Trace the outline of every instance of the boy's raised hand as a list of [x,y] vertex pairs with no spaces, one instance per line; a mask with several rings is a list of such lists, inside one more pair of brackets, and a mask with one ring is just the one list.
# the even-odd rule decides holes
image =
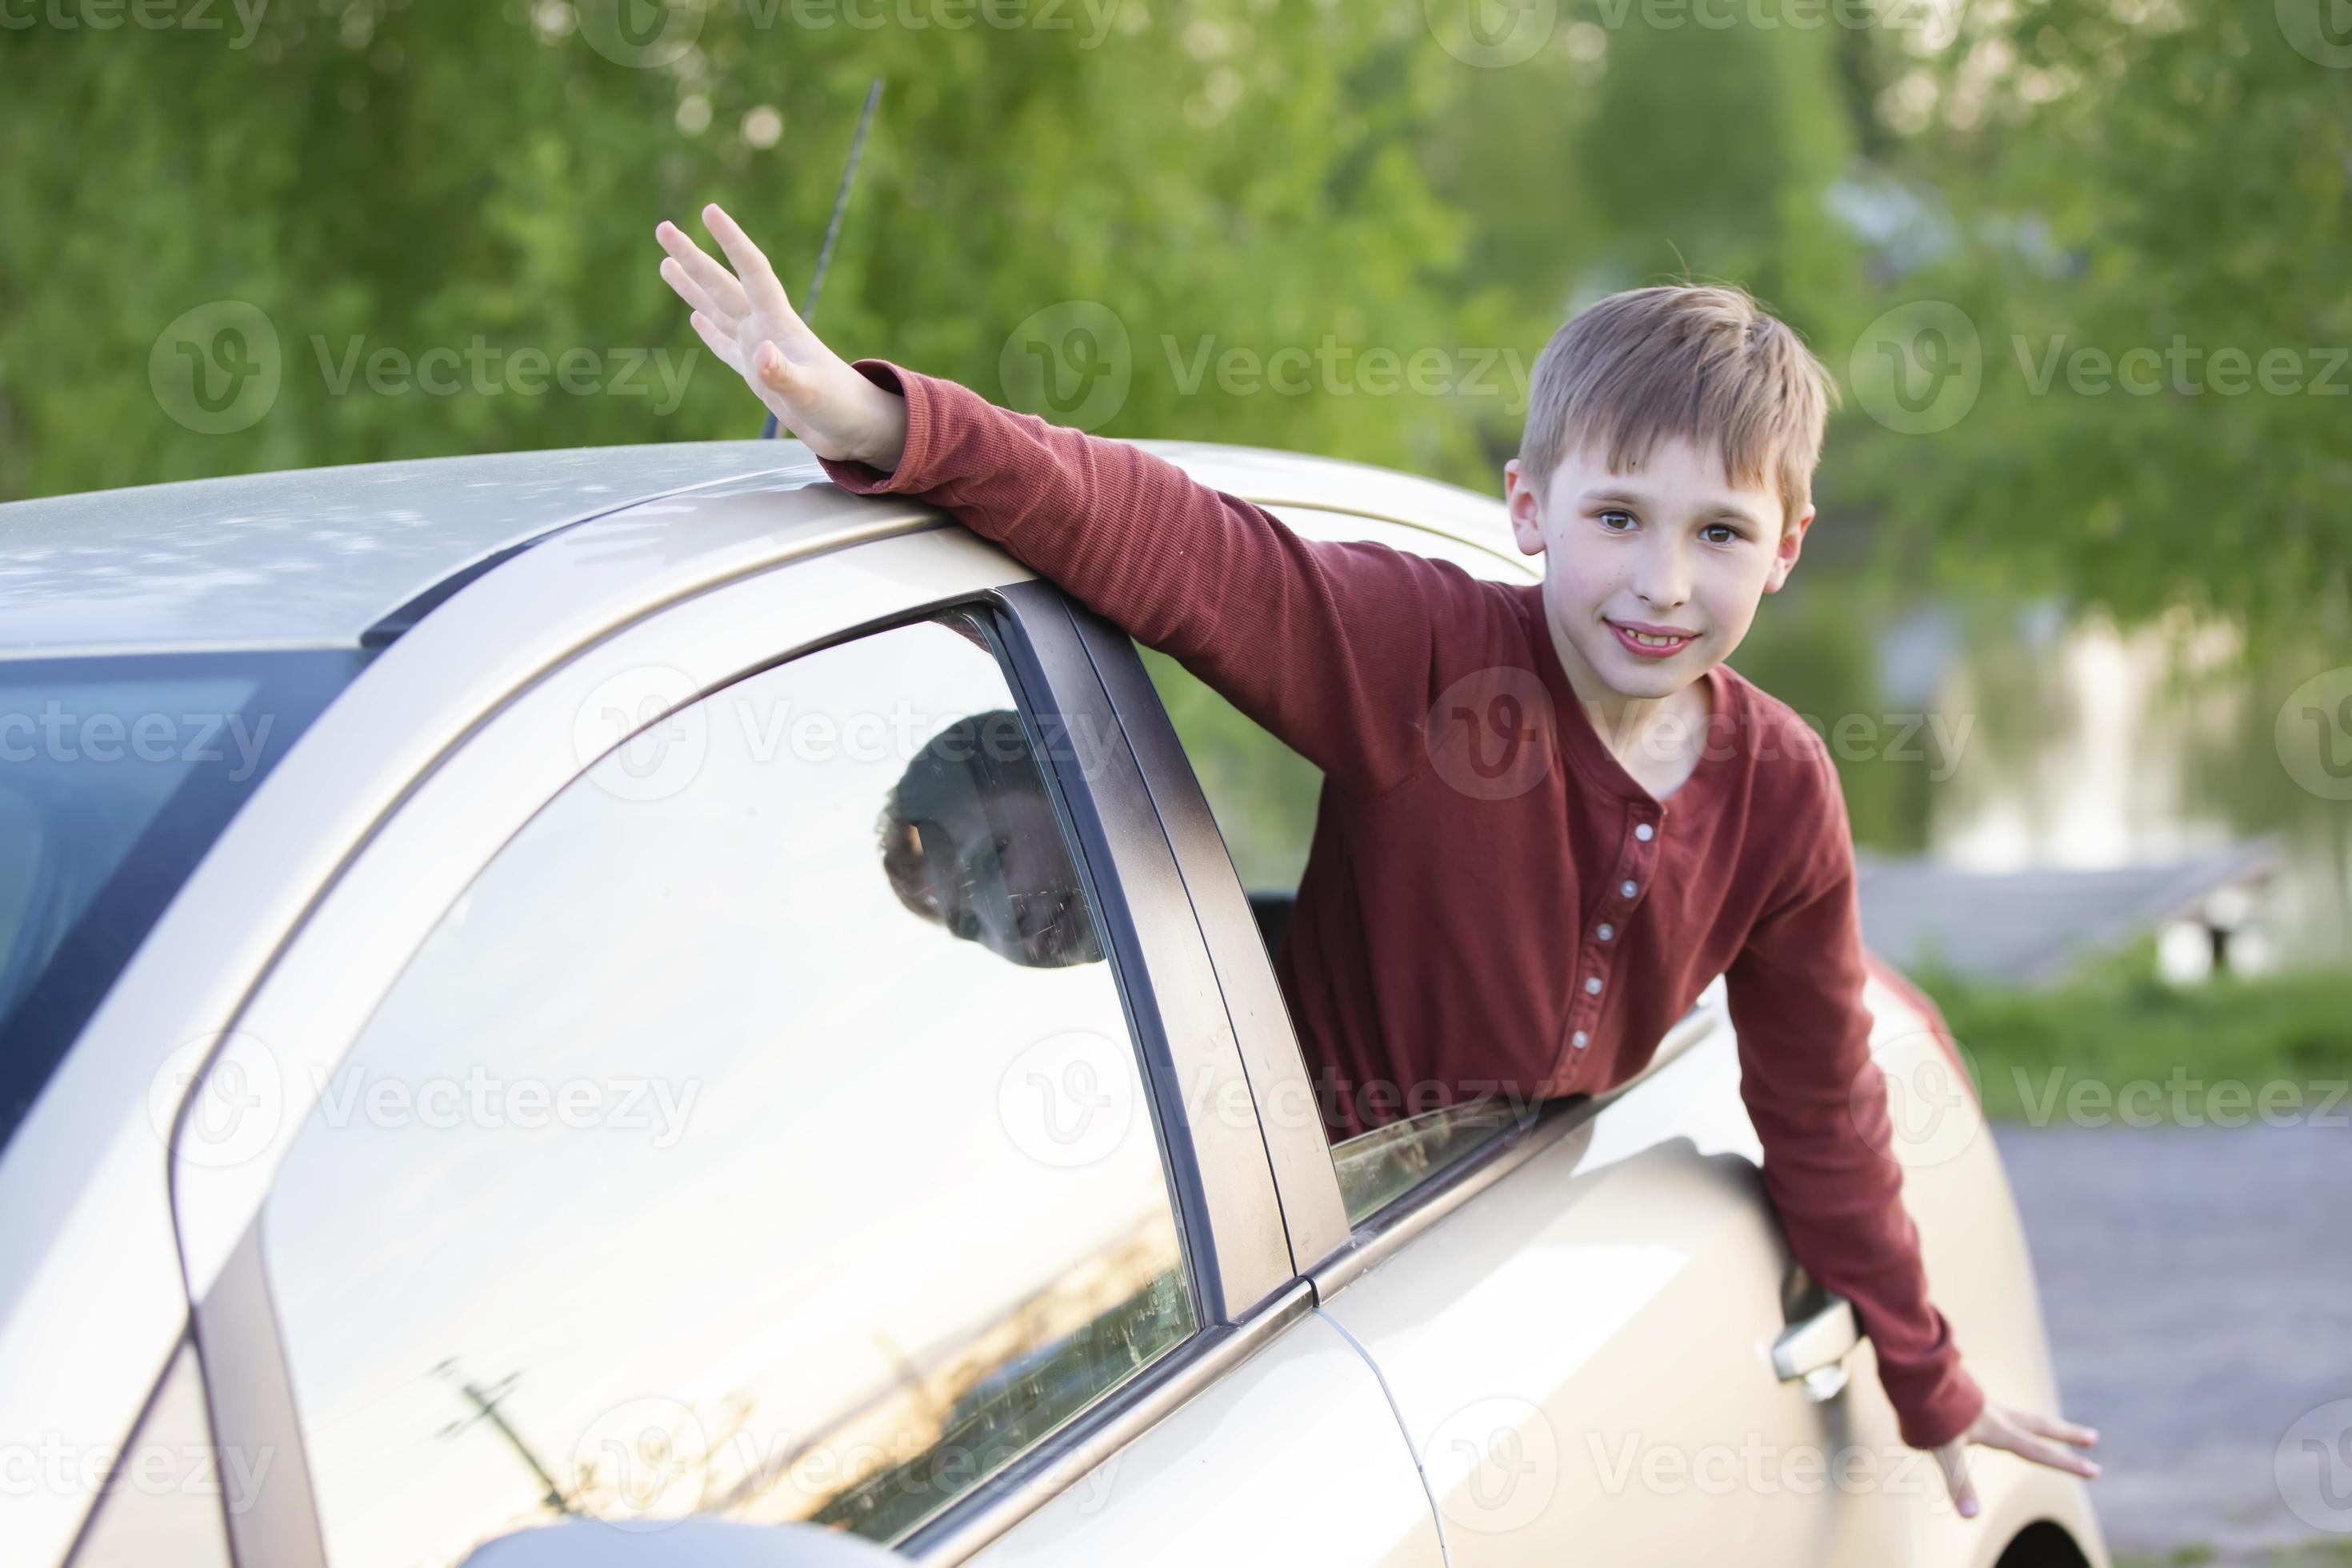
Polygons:
[[656,237],[667,255],[659,266],[662,278],[692,309],[691,323],[712,351],[736,370],[781,423],[823,458],[862,461],[887,474],[897,468],[908,434],[905,400],[879,387],[827,347],[795,312],[766,257],[717,204],[702,208],[703,220],[733,267],[721,266],[670,221],[657,225]]

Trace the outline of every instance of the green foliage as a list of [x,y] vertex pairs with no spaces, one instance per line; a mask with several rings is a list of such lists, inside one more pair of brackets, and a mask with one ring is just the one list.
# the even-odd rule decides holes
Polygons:
[[1248,718],[1171,657],[1155,649],[1138,649],[1200,781],[1244,887],[1253,891],[1294,891],[1301,879],[1316,822],[1323,780],[1319,770]]
[[[2327,1086],[2352,1079],[2351,973],[2341,969],[2293,971],[2256,977],[2220,976],[2205,984],[2176,987],[2157,979],[2146,947],[2115,958],[2055,988],[2030,992],[1926,972],[1915,976],[1942,1009],[1953,1035],[1970,1057],[1987,1114],[2009,1120],[2071,1122],[2070,1095],[2114,1126],[2153,1117],[2187,1123],[2231,1115],[2258,1124],[2265,1085],[2293,1085],[2298,1113],[2352,1114],[2352,1099],[2323,1106]],[[2235,1101],[2214,1097],[2218,1085],[2242,1086]],[[2154,1086],[2133,1096],[2124,1090],[2135,1082]],[[2288,1105],[2283,1089],[2273,1105]]]
[[[1855,490],[1934,538],[1946,568],[2003,585],[2039,584],[2135,620],[2176,604],[2244,619],[2258,640],[2269,635],[2352,637],[2351,367],[2344,359],[2351,342],[2352,71],[2325,67],[2291,47],[2284,23],[2295,7],[2268,0],[2031,0],[1963,11],[1960,39],[1917,68],[1910,97],[1927,107],[1895,162],[1953,217],[1948,252],[1888,289],[1880,302],[1940,298],[1962,307],[1980,335],[1983,386],[1975,406],[1948,431],[1905,436],[1854,422]],[[2113,366],[2137,350],[2130,390],[2084,349]]]
[[[1244,442],[1361,458],[1493,489],[1524,417],[1515,376],[1571,307],[1607,289],[1682,276],[1741,281],[1790,319],[1843,379],[1864,321],[1906,300],[1951,300],[1979,328],[1985,387],[1952,429],[1901,436],[1853,407],[1834,425],[1821,479],[1828,539],[1886,522],[1948,574],[2142,616],[2176,602],[2341,641],[2352,632],[2352,528],[2344,399],[2326,395],[2084,394],[2028,377],[2058,348],[2325,351],[2352,342],[2345,170],[2352,162],[2352,79],[2289,47],[2273,0],[2049,0],[1960,11],[1956,40],[1897,28],[1770,25],[1653,24],[1638,0],[1564,0],[1547,47],[1521,65],[1482,70],[1447,55],[1418,0],[1097,0],[1056,8],[1066,27],[991,26],[976,0],[859,0],[856,26],[841,0],[669,0],[693,47],[642,68],[599,48],[616,0],[289,0],[206,8],[215,29],[145,26],[96,0],[44,0],[0,45],[0,497],[396,456],[748,434],[758,411],[693,337],[654,270],[653,223],[721,199],[766,236],[789,287],[809,275],[867,82],[888,84],[818,319],[845,353],[890,356],[1004,397],[999,363],[1016,327],[1060,301],[1097,301],[1125,331],[1133,384],[1105,433]],[[171,417],[147,383],[150,353],[184,311],[222,299],[249,301],[277,331],[284,386],[250,428],[205,435]],[[600,391],[371,391],[365,354],[595,353]],[[1285,390],[1233,391],[1216,368],[1234,350],[1262,367],[1285,349],[1327,364]],[[1364,353],[1442,355],[1441,385],[1376,390]],[[1854,187],[1909,192],[1916,215],[1867,235],[1847,220]],[[653,374],[614,391],[623,356],[653,349],[685,369],[675,408]],[[141,11],[179,19],[194,0],[142,0]]]
[[[221,32],[41,26],[5,33],[0,133],[18,154],[0,163],[0,494],[22,495],[257,468],[487,449],[751,435],[759,409],[697,342],[655,269],[654,223],[717,198],[753,225],[795,291],[812,268],[868,79],[888,84],[818,319],[845,353],[889,356],[1001,395],[999,355],[1016,323],[1059,300],[1095,300],[1117,314],[1131,337],[1135,385],[1108,433],[1255,441],[1473,472],[1474,426],[1429,397],[1221,396],[1213,380],[1187,393],[1169,370],[1203,342],[1266,353],[1334,335],[1346,349],[1517,342],[1534,329],[1454,284],[1467,226],[1414,163],[1416,139],[1461,69],[1428,46],[1416,10],[1208,1],[1148,7],[1129,0],[1097,42],[1091,13],[1066,6],[1070,29],[966,27],[853,26],[830,8],[750,0],[688,4],[696,47],[662,68],[629,68],[591,47],[567,5],[292,1],[268,8],[246,47]],[[654,395],[392,393],[331,389],[352,350],[467,351],[479,338],[497,350],[662,350],[697,361],[674,416]],[[278,333],[285,381],[274,406],[248,430],[199,435],[170,418],[148,387],[149,352],[182,311],[223,298],[257,305]]]
[[[75,21],[0,33],[0,132],[21,154],[0,164],[0,495],[24,495],[260,468],[477,450],[749,434],[758,410],[701,348],[654,271],[653,224],[719,199],[764,236],[789,288],[809,276],[867,82],[887,86],[818,319],[844,352],[892,357],[1004,398],[999,361],[1016,327],[1068,300],[1107,307],[1127,335],[1133,384],[1105,434],[1229,440],[1363,458],[1493,489],[1524,417],[1517,377],[1582,288],[1621,273],[1736,276],[1817,310],[1847,289],[1852,247],[1815,217],[1849,140],[1828,40],[1784,30],[1613,31],[1620,65],[1555,44],[1524,66],[1477,70],[1444,52],[1418,3],[1271,5],[1265,0],[1132,0],[1059,8],[1067,27],[994,26],[953,0],[845,9],[806,0],[674,0],[693,47],[643,69],[609,58],[610,0],[420,6],[404,0],[284,0],[215,30],[93,24],[88,0],[44,0]],[[204,435],[173,419],[146,384],[150,353],[183,311],[221,299],[255,305],[276,331],[284,384],[250,428]],[[504,356],[520,349],[617,356],[656,348],[691,367],[674,413],[654,384],[633,395],[495,389],[372,391],[367,354]],[[1315,358],[1306,378],[1235,393],[1217,367],[1234,350],[1261,367],[1284,350]],[[1436,353],[1437,386],[1394,386],[1393,364]],[[1695,115],[1676,97],[1697,72],[1718,107]]]

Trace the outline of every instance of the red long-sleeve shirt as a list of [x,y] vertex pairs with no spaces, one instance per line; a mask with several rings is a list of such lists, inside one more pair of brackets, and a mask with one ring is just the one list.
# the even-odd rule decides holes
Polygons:
[[1380,543],[1307,541],[1261,508],[1206,487],[1143,450],[1000,408],[961,385],[868,359],[856,368],[907,400],[908,443],[895,472],[827,461],[827,474],[851,491],[910,493],[941,506],[1146,644],[1165,651],[1325,773],[1312,847],[1275,968],[1336,1136],[1475,1091],[1538,1099],[1605,1090],[1638,1074],[1707,983],[1726,975],[1744,1100],[1764,1151],[1763,1177],[1799,1262],[1856,1306],[1906,1444],[1931,1448],[1963,1432],[1984,1400],[1928,1292],[1915,1226],[1903,1206],[1882,1078],[1871,1057],[1852,847],[1843,796],[1825,747],[1789,708],[1721,665],[1707,674],[1714,717],[1696,770],[1662,803],[1635,782],[1593,729],[1561,669],[1536,584],[1513,586]]

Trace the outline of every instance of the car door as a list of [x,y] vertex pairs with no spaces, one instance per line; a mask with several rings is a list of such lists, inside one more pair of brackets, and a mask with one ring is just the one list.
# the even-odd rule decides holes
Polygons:
[[[1759,1179],[1761,1151],[1738,1094],[1737,1048],[1717,984],[1675,1032],[1644,1076],[1601,1099],[1435,1113],[1332,1145],[1312,1116],[1266,1116],[1277,1166],[1316,1170],[1341,1189],[1346,1235],[1312,1266],[1321,1313],[1372,1358],[1412,1436],[1454,1564],[1718,1561],[1733,1542],[1743,1563],[1881,1563],[1908,1558],[1910,1521],[1941,1484],[1927,1456],[1906,1447],[1843,1306],[1820,1299],[1793,1267]],[[1204,917],[1227,986],[1250,998],[1271,1058],[1297,1048],[1266,963],[1306,852],[1318,775],[1171,660],[1148,656],[1153,689],[1120,689],[1131,733],[1162,698],[1189,766],[1205,791],[1217,831],[1176,842]],[[1279,514],[1308,537],[1377,541],[1454,560],[1479,574],[1527,581],[1527,566],[1456,535],[1293,506]],[[1810,1389],[1774,1363],[1783,1340],[1818,1376]]]
[[426,775],[323,896],[199,1078],[175,1130],[175,1207],[215,1426],[225,1447],[278,1458],[228,1524],[239,1563],[365,1568],[457,1561],[487,1542],[580,1516],[653,1529],[685,1515],[815,1523],[867,1536],[919,1561],[1129,1559],[1171,1533],[1232,1557],[1311,1520],[1349,1562],[1437,1563],[1435,1525],[1402,1431],[1362,1354],[1307,1310],[1235,1037],[1151,802],[1060,595],[952,530],[866,543],[729,584],[604,636],[509,703]]

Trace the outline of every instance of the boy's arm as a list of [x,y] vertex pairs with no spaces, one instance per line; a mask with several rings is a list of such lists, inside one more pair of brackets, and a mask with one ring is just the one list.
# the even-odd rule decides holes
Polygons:
[[1376,544],[1306,541],[1263,509],[1195,482],[1172,464],[1134,447],[994,406],[971,390],[877,360],[844,363],[793,313],[759,249],[714,205],[703,215],[737,268],[730,274],[669,224],[660,226],[664,278],[693,307],[696,329],[819,458],[835,481],[854,491],[907,493],[939,504],[1148,645],[1166,650],[1347,790],[1376,794],[1418,769],[1442,622],[1477,616],[1485,601],[1474,579],[1457,568]]
[[912,494],[940,506],[1147,645],[1169,653],[1347,790],[1374,794],[1418,768],[1440,616],[1459,611],[1468,578],[1454,584],[1440,564],[1378,544],[1307,541],[1262,508],[1196,482],[1170,462],[1135,447],[995,406],[969,388],[875,359],[855,366],[879,386],[905,396],[908,430],[901,461],[887,475],[862,462],[824,460],[826,473],[847,489]]
[[1985,1405],[1985,1394],[1964,1368],[1948,1322],[1931,1302],[1916,1226],[1902,1204],[1903,1170],[1895,1155],[1883,1074],[1870,1053],[1871,1017],[1863,1004],[1864,971],[1849,825],[1834,771],[1817,746],[1767,764],[1790,784],[1786,824],[1806,846],[1780,900],[1759,921],[1726,978],[1741,1068],[1741,1093],[1764,1149],[1763,1178],[1798,1261],[1824,1287],[1851,1300],[1873,1343],[1882,1382],[1907,1445],[1932,1450],[1955,1440],[1969,1428]]

